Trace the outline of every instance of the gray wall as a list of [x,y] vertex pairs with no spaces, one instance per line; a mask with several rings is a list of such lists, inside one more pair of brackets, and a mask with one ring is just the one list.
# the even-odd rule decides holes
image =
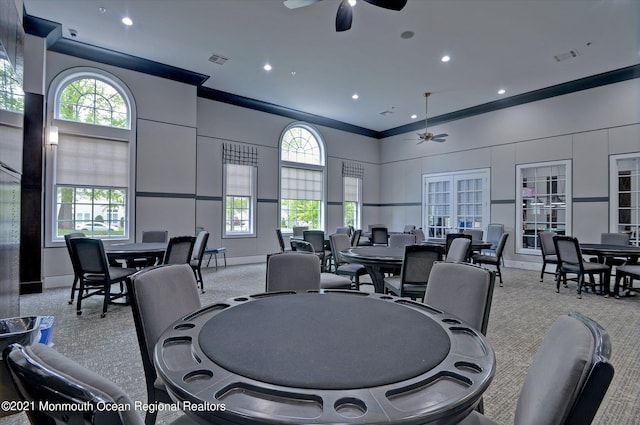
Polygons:
[[[434,127],[430,131],[437,133],[445,132],[449,134],[446,143],[432,143],[416,145],[415,141],[406,140],[408,135],[399,135],[381,141],[381,199],[383,204],[392,203],[392,207],[381,207],[380,219],[395,228],[403,222],[421,224],[421,208],[413,205],[422,203],[421,175],[470,169],[491,168],[491,222],[504,223],[507,230],[512,232],[505,255],[513,265],[533,268],[540,258],[536,256],[515,254],[513,234],[515,224],[516,165],[546,161],[571,159],[573,172],[573,223],[573,235],[586,242],[598,242],[601,233],[609,231],[609,202],[589,202],[592,198],[609,199],[609,155],[640,151],[640,80],[635,79],[488,113]],[[399,201],[410,205],[397,206]]]

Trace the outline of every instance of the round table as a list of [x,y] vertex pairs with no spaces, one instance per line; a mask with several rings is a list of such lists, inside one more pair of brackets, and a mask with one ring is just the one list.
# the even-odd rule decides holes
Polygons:
[[368,246],[356,247],[342,252],[342,255],[345,260],[352,263],[356,263],[364,265],[367,271],[370,276],[376,293],[384,293],[384,275],[385,271],[390,269],[399,271],[402,265],[404,256],[404,247],[369,246]]
[[133,260],[139,258],[154,258],[157,263],[162,262],[167,247],[166,243],[147,242],[141,243],[122,243],[105,245],[105,251],[110,263],[116,260],[123,260],[128,263]]
[[482,335],[455,317],[409,300],[384,295],[352,291],[311,291],[307,292],[267,293],[232,299],[205,307],[176,322],[163,333],[155,347],[155,365],[172,398],[180,403],[186,413],[201,424],[453,424],[465,417],[476,406],[493,377],[496,361],[491,346]]

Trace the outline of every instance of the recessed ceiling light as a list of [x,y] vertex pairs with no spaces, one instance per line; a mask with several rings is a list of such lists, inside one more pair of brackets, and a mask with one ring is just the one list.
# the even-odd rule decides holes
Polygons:
[[441,59],[442,62],[446,62],[445,63],[450,61],[451,60],[450,56],[446,55],[444,55]]
[[415,115],[414,113],[412,116],[411,114],[411,119],[416,119],[417,117],[416,113]]
[[500,89],[499,91],[498,89],[498,94],[501,95],[505,94],[506,92],[506,90],[504,89]]
[[413,37],[414,37],[415,33],[412,31],[408,30],[401,33],[400,36],[403,39],[409,39]]
[[360,96],[356,93],[355,92],[352,96],[352,99],[357,100],[359,97]]
[[106,8],[101,6],[101,7],[98,8],[98,11],[102,14],[104,14],[107,10]]
[[133,22],[130,17],[126,17],[122,18],[122,23],[128,26],[130,26],[134,23]]
[[263,67],[263,69],[266,71],[270,71],[272,70],[272,66],[271,65],[267,63],[267,65],[266,63]]

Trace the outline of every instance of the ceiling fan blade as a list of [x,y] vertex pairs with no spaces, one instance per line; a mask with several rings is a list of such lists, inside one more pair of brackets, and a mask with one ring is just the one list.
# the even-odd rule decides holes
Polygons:
[[431,141],[436,142],[444,142],[447,140],[440,138],[435,138],[435,137],[431,139]]
[[308,6],[320,1],[322,0],[284,0],[284,4],[287,8],[291,9],[295,9]]
[[343,0],[340,4],[337,12],[336,19],[336,31],[340,32],[348,30],[351,28],[353,14],[352,9],[347,0]]
[[441,138],[448,137],[448,134],[444,133],[441,134],[435,135],[434,134],[433,138]]
[[366,2],[382,8],[398,11],[402,10],[406,4],[408,0],[363,0]]

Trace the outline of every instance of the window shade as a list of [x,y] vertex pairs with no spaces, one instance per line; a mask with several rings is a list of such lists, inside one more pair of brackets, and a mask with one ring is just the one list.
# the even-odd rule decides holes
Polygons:
[[226,173],[225,177],[226,181],[226,195],[231,196],[246,196],[248,197],[252,195],[252,178],[251,178],[253,167],[245,165],[231,164],[230,163],[224,165],[226,169]]
[[348,201],[359,202],[359,188],[361,179],[353,177],[344,177],[344,201]]
[[127,187],[129,170],[129,144],[125,142],[65,134],[60,134],[57,152],[56,183],[66,185],[77,185],[112,187]]
[[322,181],[323,175],[322,171],[293,168],[286,167],[282,167],[281,172],[281,199],[288,199],[322,200]]

